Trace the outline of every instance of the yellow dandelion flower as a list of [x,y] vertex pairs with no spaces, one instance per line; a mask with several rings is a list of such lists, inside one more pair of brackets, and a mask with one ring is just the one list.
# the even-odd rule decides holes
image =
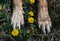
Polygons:
[[31,10],[28,14],[31,16],[34,16],[33,10],[32,12]]
[[28,17],[28,23],[34,23],[34,18],[30,17],[29,19]]
[[35,0],[29,0],[30,3],[33,4],[35,3]]
[[12,36],[18,36],[19,35],[19,31],[16,29],[15,28],[12,32]]
[[0,10],[2,10],[2,5],[0,5]]

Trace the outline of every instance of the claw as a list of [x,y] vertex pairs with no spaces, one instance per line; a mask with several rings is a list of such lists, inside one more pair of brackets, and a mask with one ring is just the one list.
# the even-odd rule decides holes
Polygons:
[[17,26],[20,31],[21,28],[20,21],[18,19],[17,21]]
[[46,33],[45,26],[44,22],[43,24],[42,22],[42,29],[43,33]]
[[16,23],[14,21],[13,25],[13,29],[16,29]]
[[51,32],[50,31],[50,26],[47,25],[46,30],[47,28],[47,33]]
[[24,28],[24,24],[22,24],[22,28]]
[[23,20],[21,24],[22,26],[23,28],[24,26],[24,22]]
[[42,23],[40,22],[38,23],[39,29],[41,27]]

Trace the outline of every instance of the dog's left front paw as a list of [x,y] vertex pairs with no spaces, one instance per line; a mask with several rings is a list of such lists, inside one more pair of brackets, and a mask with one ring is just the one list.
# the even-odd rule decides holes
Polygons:
[[46,33],[46,29],[48,34],[50,31],[50,27],[51,29],[52,25],[51,21],[49,21],[45,20],[47,21],[42,21],[38,22],[39,27],[43,26],[42,27],[43,34],[44,33]]

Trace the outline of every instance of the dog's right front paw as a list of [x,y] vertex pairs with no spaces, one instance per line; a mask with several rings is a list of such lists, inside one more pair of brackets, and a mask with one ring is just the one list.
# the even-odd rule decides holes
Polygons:
[[19,27],[20,30],[22,24],[23,25],[24,25],[24,21],[23,12],[22,11],[17,9],[18,10],[14,10],[11,20],[11,24],[13,24],[13,29],[16,29],[16,27]]

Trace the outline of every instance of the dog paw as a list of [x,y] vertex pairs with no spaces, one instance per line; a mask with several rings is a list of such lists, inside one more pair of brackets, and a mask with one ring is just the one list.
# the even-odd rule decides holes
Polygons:
[[11,24],[13,24],[13,29],[16,29],[16,27],[20,27],[17,29],[20,29],[22,24],[23,26],[24,24],[24,22],[23,11],[18,9],[15,9],[13,12],[13,14],[11,20]]
[[50,31],[50,27],[52,27],[52,25],[51,21],[40,21],[42,22],[38,22],[39,27],[43,26],[42,27],[42,28],[43,33],[46,33],[46,29],[48,34]]

